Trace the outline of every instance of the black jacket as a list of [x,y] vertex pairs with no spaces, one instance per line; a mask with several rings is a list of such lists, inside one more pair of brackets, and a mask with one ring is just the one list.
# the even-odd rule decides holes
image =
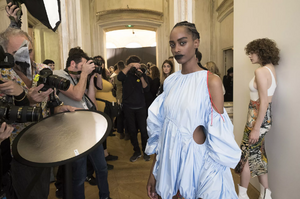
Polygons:
[[117,79],[122,82],[123,88],[123,98],[122,102],[124,106],[126,106],[130,108],[141,108],[146,106],[144,92],[146,92],[150,91],[150,87],[146,76],[144,73],[143,76],[144,78],[147,83],[147,87],[143,88],[141,80],[134,74],[130,73],[130,71],[125,75],[122,71],[118,73]]

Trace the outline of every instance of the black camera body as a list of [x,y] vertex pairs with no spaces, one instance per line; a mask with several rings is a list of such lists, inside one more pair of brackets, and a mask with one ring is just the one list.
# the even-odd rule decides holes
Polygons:
[[10,104],[4,100],[0,100],[0,121],[3,122],[10,123],[14,123],[37,122],[43,117],[42,114],[42,110],[40,107],[22,106],[15,106],[11,104]]
[[101,67],[104,62],[103,61],[103,60],[96,59],[92,59],[94,64],[100,67]]
[[41,84],[44,84],[44,86],[41,90],[41,91],[45,91],[49,89],[50,88],[54,88],[65,91],[69,89],[70,85],[70,81],[64,78],[53,74],[52,70],[48,68],[45,68],[41,70],[38,76],[37,82],[37,86]]
[[89,74],[92,75],[96,73],[101,74],[102,74],[102,67],[101,67],[104,62],[102,61],[104,60],[100,60],[91,58],[88,60],[92,60],[91,64],[92,63],[93,63],[96,65],[95,69]]
[[131,73],[135,75],[139,78],[141,78],[145,72],[146,71],[142,68],[141,67],[142,72],[137,69],[134,67],[133,66],[130,70],[130,74]]
[[96,73],[101,74],[102,74],[102,69],[103,71],[102,67],[95,67],[95,69],[89,74],[92,75]]
[[14,62],[14,58],[11,54],[7,53],[4,52],[4,50],[0,44],[0,68],[10,68],[14,67],[15,63]]

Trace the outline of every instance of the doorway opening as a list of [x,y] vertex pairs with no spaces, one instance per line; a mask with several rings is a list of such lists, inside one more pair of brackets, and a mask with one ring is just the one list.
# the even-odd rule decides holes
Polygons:
[[120,30],[115,30],[106,32],[106,49],[107,67],[115,65],[118,61],[122,60],[125,62],[127,58],[131,55],[136,55],[140,57],[143,63],[147,64],[149,62],[156,65],[156,32],[147,30],[137,29],[124,29]]

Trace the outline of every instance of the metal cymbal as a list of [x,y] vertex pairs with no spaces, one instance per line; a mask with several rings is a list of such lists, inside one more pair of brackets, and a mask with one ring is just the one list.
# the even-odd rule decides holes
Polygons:
[[87,154],[94,147],[103,142],[109,133],[111,126],[111,122],[105,114],[98,112],[80,110],[82,111],[68,112],[58,114],[45,118],[41,121],[28,127],[21,132],[14,141],[13,148],[13,154],[15,159],[24,164],[36,166],[54,166],[63,164]]

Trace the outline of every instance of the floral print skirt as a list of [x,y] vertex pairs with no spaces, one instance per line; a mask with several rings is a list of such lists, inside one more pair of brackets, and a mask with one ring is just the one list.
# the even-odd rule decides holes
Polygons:
[[240,147],[242,151],[241,159],[234,171],[239,174],[241,173],[245,164],[248,159],[251,176],[253,177],[261,175],[268,173],[267,162],[268,164],[265,148],[265,136],[270,129],[272,124],[271,109],[271,103],[269,103],[263,122],[260,128],[260,134],[258,142],[252,145],[249,145],[249,137],[250,133],[253,128],[258,115],[259,105],[260,105],[259,101],[250,101],[249,106],[247,118],[247,122],[245,126],[242,142]]

